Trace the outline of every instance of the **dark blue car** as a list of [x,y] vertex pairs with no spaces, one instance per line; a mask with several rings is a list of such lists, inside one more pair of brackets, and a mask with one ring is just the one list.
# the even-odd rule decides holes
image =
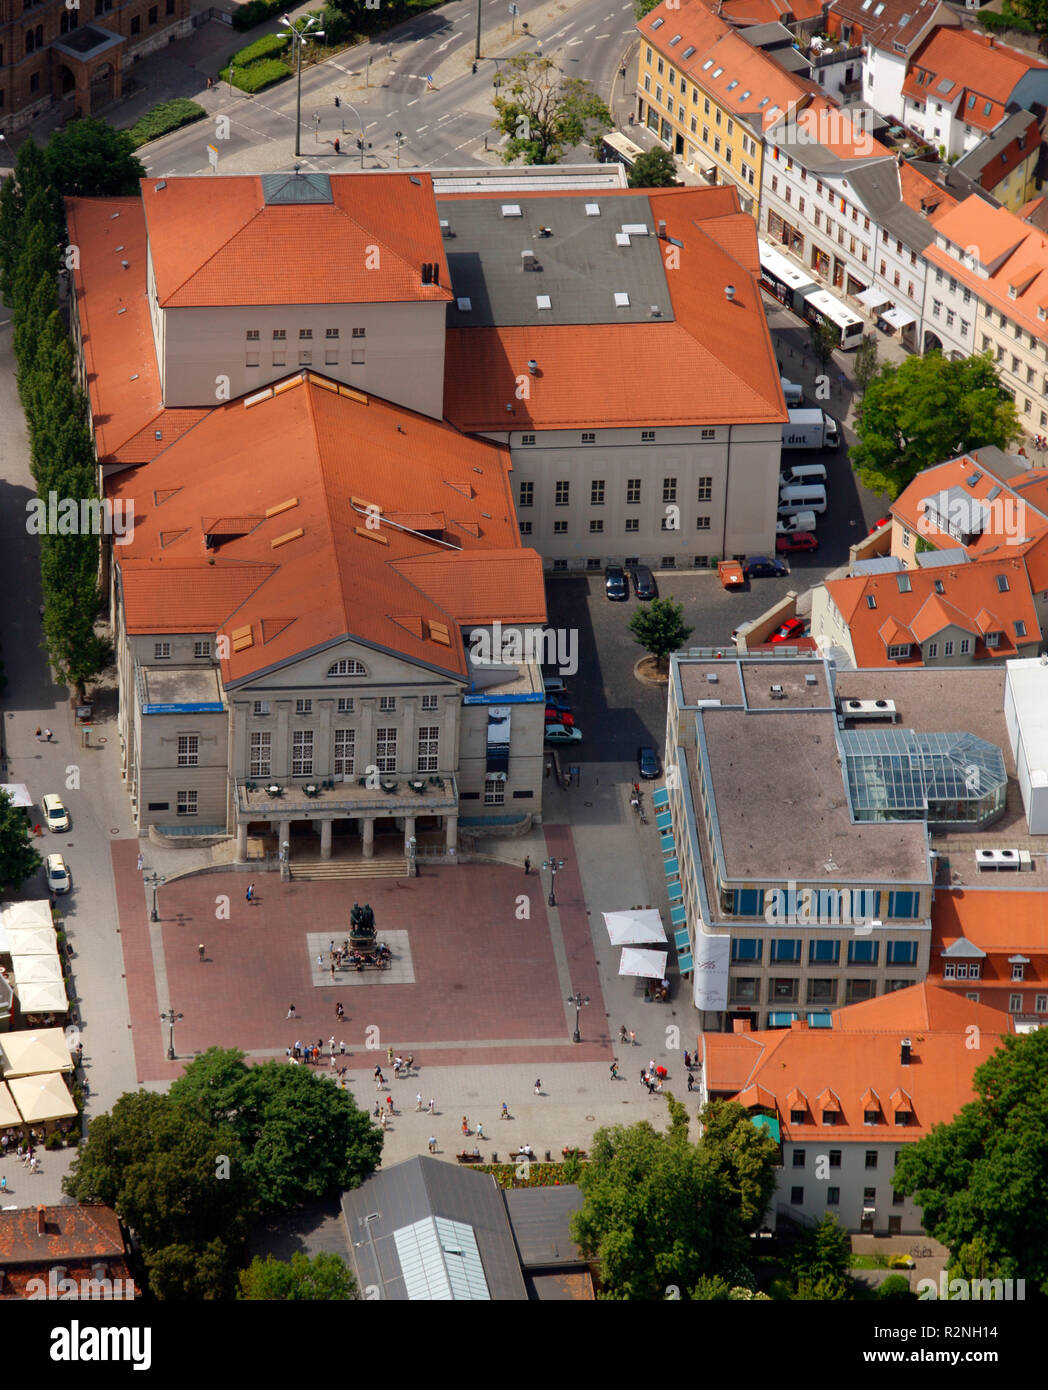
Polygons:
[[747,557],[743,565],[743,572],[746,578],[761,577],[782,577],[788,574],[788,569],[784,562],[776,558],[760,556]]
[[639,774],[642,779],[649,780],[657,778],[661,771],[661,764],[655,749],[649,746],[641,746],[637,752]]

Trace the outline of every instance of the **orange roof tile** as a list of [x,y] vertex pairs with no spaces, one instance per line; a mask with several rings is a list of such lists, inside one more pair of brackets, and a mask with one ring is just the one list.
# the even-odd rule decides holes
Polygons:
[[[281,390],[222,405],[148,467],[148,476],[130,470],[109,479],[109,497],[134,501],[134,540],[115,549],[130,632],[246,631],[249,636],[222,665],[226,686],[348,637],[466,679],[467,667],[459,626],[498,615],[505,622],[543,622],[546,613],[540,557],[521,548],[509,484],[509,456],[504,446],[466,438],[450,426],[376,399],[330,389],[309,372],[288,379]],[[429,539],[381,521],[386,511],[446,512],[445,535]],[[247,533],[222,533],[206,551],[204,521],[260,519]]]
[[[883,1136],[897,1142],[916,1142],[936,1123],[948,1122],[973,1095],[971,1075],[1004,1035],[1014,1030],[1009,1017],[999,1011],[924,983],[833,1012],[831,1029],[811,1030],[801,1025],[746,1035],[746,1085],[732,1089],[740,1070],[737,1055],[722,1041],[729,1035],[705,1033],[701,1037],[707,1085],[712,1093],[737,1095],[747,1086],[773,1093],[784,1141],[795,1141],[827,1133],[818,1122],[822,1112],[839,1114],[833,1129],[834,1141],[869,1141]],[[870,1093],[889,1098],[889,1110],[912,1112],[911,1124],[899,1128],[883,1110],[884,1124],[875,1127],[865,1124],[865,1103]],[[799,1092],[818,1097],[813,1123],[792,1124],[790,1098]],[[971,1025],[981,1029],[983,1047],[977,1052],[969,1047]],[[903,1066],[900,1045],[903,1036],[911,1039],[911,1063]]]
[[979,889],[937,891],[932,908],[932,953],[942,949],[963,938],[987,952],[1006,953],[1019,952],[1048,958],[1048,893],[1043,891]]
[[[66,213],[70,242],[83,252],[72,273],[81,330],[87,389],[91,407],[97,455],[101,463],[141,463],[157,456],[207,413],[206,409],[164,410],[145,286],[146,231],[141,199],[137,198],[66,199]],[[90,293],[85,289],[84,262],[90,270]]]
[[[319,304],[450,300],[450,280],[429,173],[340,174],[330,177],[331,202],[267,203],[262,176],[186,177],[141,180],[142,198],[159,303],[164,307],[261,305],[273,303]],[[439,285],[421,283],[422,264],[438,264]],[[302,185],[321,176],[299,176]]]
[[908,66],[902,90],[906,97],[922,102],[932,99],[952,104],[959,94],[961,98],[958,115],[966,124],[985,131],[993,130],[1002,120],[1020,82],[1030,71],[1048,71],[1048,65],[1029,54],[1004,45],[994,36],[963,28],[940,26],[935,28],[914,54]]
[[[459,428],[469,431],[569,428],[600,422],[607,427],[647,424],[664,426],[786,420],[779,375],[758,285],[756,231],[752,219],[741,216],[735,190],[686,188],[642,191],[654,222],[666,221],[668,236],[681,242],[679,268],[668,275],[674,319],[644,323],[449,328],[446,335],[445,413]],[[516,377],[531,358],[542,361],[542,376],[534,382],[528,399],[516,399]],[[722,239],[738,248],[735,256],[724,249]],[[728,283],[736,287],[730,303],[724,291]],[[701,392],[681,384],[702,382]],[[674,362],[674,372],[665,371],[666,361]]]
[[821,17],[823,6],[820,0],[704,0],[713,11],[728,23],[743,28],[759,24],[778,22],[789,24],[795,22],[801,23]]

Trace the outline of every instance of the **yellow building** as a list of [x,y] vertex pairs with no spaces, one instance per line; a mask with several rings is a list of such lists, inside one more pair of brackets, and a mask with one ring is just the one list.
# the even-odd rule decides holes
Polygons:
[[764,128],[792,108],[801,111],[820,90],[815,82],[788,71],[767,53],[755,47],[699,0],[681,0],[676,6],[665,0],[635,25],[641,38],[637,87],[637,119],[694,172],[714,183],[735,184],[745,210],[757,217],[760,194]]

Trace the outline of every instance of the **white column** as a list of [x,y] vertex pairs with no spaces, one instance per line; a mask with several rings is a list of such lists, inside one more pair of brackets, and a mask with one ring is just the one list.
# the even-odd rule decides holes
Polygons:
[[326,860],[330,859],[332,854],[332,828],[333,822],[325,818],[320,824],[321,846],[320,851],[321,859]]
[[237,825],[237,837],[236,860],[239,864],[247,861],[247,834],[248,828],[246,822]]
[[457,814],[450,814],[445,817],[446,833],[446,852],[450,855],[457,853],[457,841],[458,819]]
[[362,851],[364,858],[369,859],[374,857],[374,837],[375,817],[365,817],[363,820],[363,828]]

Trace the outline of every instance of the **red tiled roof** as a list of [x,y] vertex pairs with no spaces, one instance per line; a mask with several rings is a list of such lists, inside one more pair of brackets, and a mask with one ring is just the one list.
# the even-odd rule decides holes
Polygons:
[[718,16],[727,22],[741,28],[767,23],[780,22],[784,24],[801,23],[822,17],[822,0],[703,0]]
[[[868,1141],[886,1137],[895,1142],[915,1142],[935,1124],[947,1122],[974,1096],[971,1076],[1004,1035],[1013,1031],[1009,1018],[1001,1012],[924,983],[833,1012],[833,1029],[810,1030],[806,1024],[736,1036],[712,1033],[702,1034],[706,1083],[712,1093],[737,1095],[748,1087],[773,1094],[783,1140],[792,1141],[827,1132],[817,1124],[821,1112],[840,1109],[833,1130],[834,1141]],[[815,1098],[813,1123],[791,1125],[791,1099],[798,1091]],[[866,1125],[863,1102],[870,1091],[889,1099],[883,1125]],[[981,1029],[982,1045],[978,1052],[964,1046],[973,1022]],[[902,1036],[911,1037],[911,1065],[902,1065],[900,1044]],[[891,1122],[895,1111],[912,1110],[912,1121],[903,1128]]]
[[[277,300],[288,305],[450,300],[450,280],[429,173],[332,176],[330,180],[332,202],[266,204],[261,176],[151,178],[140,181],[158,301],[162,307],[265,305]],[[439,285],[421,283],[422,264],[438,264]]]
[[13,1211],[0,1210],[0,1267],[6,1271],[16,1265],[44,1263],[79,1257],[103,1259],[123,1256],[126,1250],[117,1214],[105,1205],[70,1204],[43,1207],[45,1234],[38,1233],[38,1207],[32,1206]]
[[832,0],[827,19],[827,30],[832,34],[840,33],[843,22],[852,28],[852,44],[859,44],[864,37],[875,47],[897,53],[896,45],[901,45],[903,52],[915,43],[934,21],[950,23],[953,18],[948,8],[937,0],[886,0],[871,8],[868,0]]
[[[679,268],[668,274],[674,319],[649,323],[449,328],[446,335],[445,414],[461,429],[471,431],[570,428],[599,422],[608,428],[643,423],[660,426],[785,421],[778,370],[759,290],[756,230],[752,219],[741,216],[735,190],[687,188],[639,191],[648,201],[653,220],[667,222],[667,236],[681,242]],[[516,377],[530,359],[542,361],[542,371],[526,400],[516,400]],[[736,286],[731,302],[724,293],[727,284]]]
[[1048,65],[1027,53],[1002,45],[995,36],[958,27],[937,27],[915,52],[908,66],[902,90],[909,99],[923,102],[933,99],[952,105],[960,92],[961,98],[958,114],[966,124],[985,131],[993,130],[1002,120],[1019,82],[1031,71],[1048,71]]
[[1044,891],[997,890],[981,889],[937,891],[932,908],[932,955],[962,938],[988,952],[1002,954],[1019,953],[1040,957],[1042,966],[1048,965],[1048,894]]
[[[135,527],[131,543],[115,548],[129,632],[229,632],[234,640],[222,674],[227,685],[348,637],[465,678],[466,660],[458,625],[500,618],[505,622],[543,622],[546,613],[541,562],[534,551],[521,549],[509,484],[509,457],[504,446],[464,437],[452,427],[302,372],[276,392],[224,404],[150,466],[111,477],[109,496],[134,501]],[[391,515],[445,513],[444,536],[432,540],[382,522],[387,508]],[[203,521],[220,517],[260,519],[257,526],[205,550]],[[251,633],[247,643],[235,639],[242,629]]]

